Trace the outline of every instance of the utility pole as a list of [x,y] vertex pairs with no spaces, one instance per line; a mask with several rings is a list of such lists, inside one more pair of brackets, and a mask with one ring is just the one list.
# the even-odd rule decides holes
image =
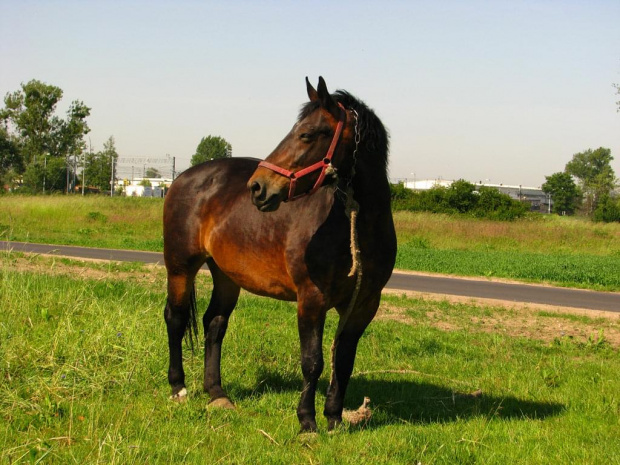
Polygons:
[[[85,154],[83,157],[83,162],[82,181],[82,196],[86,195],[85,194],[85,167],[86,169]],[[90,136],[89,139],[89,153],[91,156],[91,160],[92,158],[92,146]]]
[[44,162],[43,181],[43,192],[45,195],[46,185],[46,180],[47,162],[47,153],[44,157]]
[[77,177],[76,179],[77,174],[77,170],[78,156],[74,154],[73,159],[73,172],[72,189],[72,193],[75,193],[75,188],[77,184]]
[[111,155],[111,171],[110,190],[110,196],[113,197],[114,188],[115,172],[114,174],[115,168],[115,163],[114,156]]
[[68,196],[69,190],[70,175],[69,172],[69,156],[67,153],[66,160],[66,193]]

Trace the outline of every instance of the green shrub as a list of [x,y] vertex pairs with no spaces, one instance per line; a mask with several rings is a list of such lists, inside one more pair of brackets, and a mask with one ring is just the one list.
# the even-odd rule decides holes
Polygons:
[[495,220],[510,221],[524,216],[529,210],[528,205],[512,199],[507,195],[494,188],[486,187],[480,187],[477,191],[475,185],[462,179],[452,183],[449,187],[437,186],[424,191],[413,191],[408,189],[402,184],[392,185],[392,209],[397,210],[404,210],[418,212],[424,211],[435,213],[470,215],[479,218],[486,218]]
[[593,214],[593,220],[597,222],[620,222],[620,199],[615,199],[608,195],[604,195],[600,200]]
[[506,221],[510,221],[522,217],[527,213],[529,209],[527,205],[521,202],[514,200],[507,195],[500,192],[496,188],[481,187],[479,193],[478,201],[472,212],[475,217]]

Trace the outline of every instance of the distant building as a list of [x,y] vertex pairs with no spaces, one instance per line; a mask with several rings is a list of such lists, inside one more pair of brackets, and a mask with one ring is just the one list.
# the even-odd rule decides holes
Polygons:
[[552,206],[552,202],[549,195],[543,192],[541,188],[498,184],[475,184],[478,185],[497,188],[501,192],[510,196],[512,199],[524,202],[528,202],[530,205],[530,211],[546,213],[550,212],[550,202]]
[[405,187],[413,190],[428,190],[434,187],[448,187],[454,182],[450,180],[436,179],[427,179],[425,180],[415,180],[411,181],[407,180],[403,183]]
[[160,198],[164,196],[171,184],[173,180],[166,178],[135,178],[132,180],[126,179],[117,181],[117,190],[122,190],[122,195],[138,197],[156,197]]
[[[541,188],[499,184],[483,183],[473,183],[477,187],[489,187],[498,189],[502,193],[509,195],[512,199],[529,203],[531,211],[546,213],[550,212],[550,203],[553,204],[552,200],[549,195],[543,192]],[[421,180],[405,180],[403,184],[407,188],[414,190],[427,190],[436,187],[448,187],[455,181],[440,179],[425,179]]]

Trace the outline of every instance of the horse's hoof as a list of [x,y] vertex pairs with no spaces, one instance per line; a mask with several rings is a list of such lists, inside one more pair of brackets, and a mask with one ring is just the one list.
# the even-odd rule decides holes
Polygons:
[[176,393],[173,393],[170,397],[171,400],[179,402],[183,402],[183,401],[187,400],[188,394],[188,393],[185,387],[184,386],[181,390]]
[[221,397],[211,401],[207,406],[212,407],[224,409],[232,409],[232,410],[236,409],[235,405],[226,397]]
[[339,427],[342,423],[342,418],[328,418],[328,431],[332,432],[333,431]]
[[316,422],[313,420],[307,420],[303,421],[300,421],[300,424],[301,428],[299,433],[300,435],[310,433],[316,433],[318,429],[317,426]]

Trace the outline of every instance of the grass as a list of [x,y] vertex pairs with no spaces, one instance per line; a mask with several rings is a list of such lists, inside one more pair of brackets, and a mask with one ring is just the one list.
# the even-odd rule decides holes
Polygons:
[[[399,245],[397,267],[402,269],[470,276],[498,277],[529,282],[544,282],[556,285],[620,292],[620,224],[614,223],[605,224],[593,223],[584,219],[560,217],[553,215],[535,215],[516,222],[499,222],[425,213],[399,212],[394,213]],[[161,199],[137,198],[112,198],[92,196],[51,196],[45,197],[3,196],[0,203],[0,238],[21,241],[136,250],[161,251],[163,246],[161,221],[163,204]]]
[[163,247],[162,222],[163,199],[132,197],[70,196],[56,195],[54,196],[3,196],[0,201],[0,238],[5,240],[105,248],[156,251],[161,251]]
[[620,223],[594,223],[584,218],[552,215],[533,214],[522,220],[511,222],[503,222],[437,214],[397,211],[394,215],[399,244],[413,243],[423,247],[438,250],[513,251],[543,254],[610,256],[620,258]]
[[597,290],[616,291],[620,290],[620,257],[585,255],[552,254],[512,251],[492,251],[440,250],[424,249],[410,243],[399,246],[396,264],[397,268],[429,272],[471,276],[479,276],[514,279],[534,283],[547,283],[570,287],[580,287]]
[[[301,383],[295,305],[243,294],[233,315],[225,342],[223,365],[224,383],[238,408],[235,412],[207,408],[208,399],[201,391],[202,352],[185,355],[190,400],[180,404],[168,401],[166,335],[162,316],[165,282],[163,269],[139,265],[96,264],[4,253],[0,255],[0,301],[0,463],[354,463],[359,464],[406,463],[440,464],[447,463],[620,463],[620,355],[620,324],[617,320],[493,307],[385,295],[380,312],[361,340],[356,366],[345,404],[355,409],[365,395],[371,398],[374,415],[367,424],[355,427],[348,425],[328,435],[324,418],[319,421],[320,433],[300,438],[295,411]],[[205,308],[211,281],[201,275],[199,286],[199,308]],[[320,413],[329,376],[327,369],[321,378],[317,406]],[[332,314],[327,322],[326,339],[335,332],[336,319]]]

